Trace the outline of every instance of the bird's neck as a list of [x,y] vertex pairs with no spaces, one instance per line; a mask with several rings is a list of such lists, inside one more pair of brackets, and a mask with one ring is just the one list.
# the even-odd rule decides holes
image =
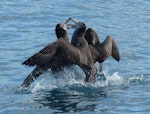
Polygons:
[[84,31],[83,33],[79,33],[79,31],[75,30],[72,37],[71,42],[71,44],[78,47],[79,46],[85,45],[87,42],[84,37]]
[[67,33],[66,31],[66,33],[57,37],[57,39],[63,38],[65,40],[69,42],[69,37]]

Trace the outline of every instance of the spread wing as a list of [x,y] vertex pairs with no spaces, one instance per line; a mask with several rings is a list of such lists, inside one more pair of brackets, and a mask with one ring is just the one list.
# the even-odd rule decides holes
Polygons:
[[40,51],[36,53],[32,56],[22,63],[23,64],[31,66],[37,65],[38,66],[42,66],[48,63],[51,63],[51,61],[56,55],[60,57],[62,57],[66,59],[70,62],[74,64],[79,64],[77,65],[84,64],[84,60],[80,59],[82,58],[82,54],[80,50],[80,49],[77,48],[73,46],[68,42],[65,41],[61,39],[59,39],[59,40],[53,43],[48,45]]
[[99,51],[101,55],[101,61],[99,62],[102,62],[108,58],[108,57],[112,56],[115,60],[119,61],[120,59],[120,57],[118,47],[114,40],[114,39],[109,36],[107,36],[105,40],[104,39],[103,44],[102,42],[99,46]]
[[56,43],[58,42],[54,42],[54,43],[48,45],[38,52],[36,53],[32,56],[23,62],[22,64],[31,66],[38,65],[36,66],[41,66],[51,61],[51,59],[55,56],[56,52],[56,45],[57,47]]

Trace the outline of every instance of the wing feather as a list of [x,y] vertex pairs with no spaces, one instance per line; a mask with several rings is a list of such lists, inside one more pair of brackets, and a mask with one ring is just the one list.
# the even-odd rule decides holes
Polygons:
[[54,43],[48,45],[38,52],[36,53],[32,56],[23,62],[22,64],[32,66],[38,65],[39,66],[43,65],[50,61],[51,61],[51,60],[55,55],[57,46],[55,41]]

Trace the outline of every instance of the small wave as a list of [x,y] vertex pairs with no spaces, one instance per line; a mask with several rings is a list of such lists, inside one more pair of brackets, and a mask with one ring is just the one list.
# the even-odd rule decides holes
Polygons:
[[150,75],[144,74],[140,75],[135,75],[128,78],[127,83],[131,84],[144,83],[149,83],[150,81]]

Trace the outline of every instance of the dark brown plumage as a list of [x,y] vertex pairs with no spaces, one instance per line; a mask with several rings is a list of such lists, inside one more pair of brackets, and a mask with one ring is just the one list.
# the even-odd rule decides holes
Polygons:
[[89,27],[86,31],[85,36],[86,41],[87,39],[88,44],[93,44],[93,45],[97,44],[101,44],[100,43],[98,35],[94,29],[90,28]]
[[[78,27],[76,27],[75,31],[77,34],[76,39],[80,44],[80,46],[74,46],[70,44],[71,43],[65,41],[63,37],[66,37],[66,35],[62,37],[58,38],[58,40],[48,45],[44,48],[29,58],[25,61],[24,60],[23,64],[31,66],[35,66],[36,65],[38,70],[43,70],[38,74],[42,74],[43,71],[48,68],[52,61],[56,57],[60,57],[68,60],[70,63],[78,65],[83,67],[87,70],[86,71],[88,70],[88,72],[86,72],[86,79],[84,80],[88,81],[92,80],[96,73],[96,69],[94,66],[94,64],[90,50],[88,46],[88,44],[84,37],[84,32],[85,34],[86,27],[84,23],[77,23]],[[40,75],[31,75],[35,73],[30,73],[28,77],[26,78],[21,86],[23,87],[27,87]],[[60,31],[58,31],[62,29],[56,29],[56,34],[59,33],[59,34],[63,32]],[[34,71],[35,72],[36,72],[36,67]]]
[[90,28],[88,29],[87,30],[85,34],[85,38],[87,41],[91,50],[91,51],[93,58],[94,62],[99,62],[99,71],[103,70],[102,69],[102,62],[106,60],[109,56],[111,56],[118,61],[120,60],[119,50],[118,49],[117,45],[114,40],[114,39],[109,36],[107,36],[105,40],[100,44],[99,38],[98,35],[94,29]]
[[[37,66],[29,75],[24,81],[22,85],[20,86],[24,87],[28,87],[37,77],[43,73],[48,69],[51,68],[52,71],[59,71],[63,67],[73,64],[77,65],[82,68],[82,69],[85,73],[86,76],[85,81],[92,81],[94,78],[96,73],[96,69],[94,65],[95,62],[99,62],[100,64],[110,56],[113,56],[118,62],[120,58],[118,49],[116,44],[114,40],[109,36],[108,35],[104,42],[100,44],[99,42],[98,36],[96,32],[93,33],[91,28],[90,32],[91,36],[88,37],[88,39],[85,39],[85,32],[86,28],[85,24],[81,22],[77,22],[72,19],[75,23],[75,30],[73,34],[71,44],[69,43],[66,26],[62,24],[57,24],[56,29],[55,29],[58,40],[48,45],[40,51],[35,54],[22,63],[31,66]],[[89,42],[88,40],[89,38],[93,38]],[[92,40],[97,37],[98,40]]]
[[[56,52],[57,51],[53,48],[56,48],[55,43],[48,45],[40,51],[34,55],[32,56],[22,63],[22,64],[30,66],[36,66],[36,68],[29,74],[21,85],[21,87],[27,87],[37,78],[46,71],[50,68],[51,69],[53,73],[60,71],[64,66],[69,66],[70,64],[71,63],[67,60],[58,56],[54,56],[56,57],[54,59],[51,55],[55,54]],[[66,28],[67,30],[67,25],[64,23],[59,23],[61,24],[57,24],[55,28],[55,32],[57,37],[57,39],[61,39],[60,38],[67,42],[69,42],[68,34],[67,33]]]

